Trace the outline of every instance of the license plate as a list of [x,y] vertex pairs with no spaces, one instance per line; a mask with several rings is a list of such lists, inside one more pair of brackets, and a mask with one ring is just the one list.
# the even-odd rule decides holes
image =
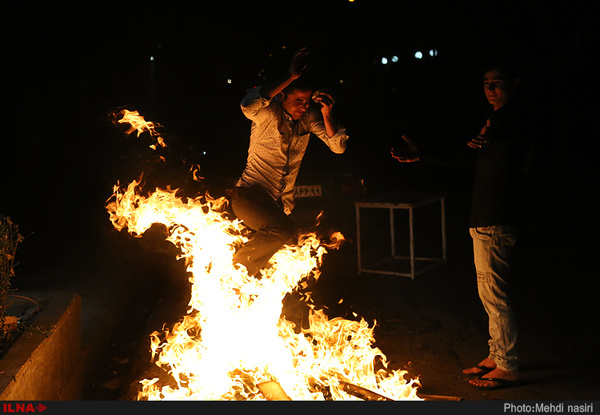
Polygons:
[[295,186],[294,193],[295,198],[317,197],[322,197],[322,191],[320,185],[302,185],[300,186]]

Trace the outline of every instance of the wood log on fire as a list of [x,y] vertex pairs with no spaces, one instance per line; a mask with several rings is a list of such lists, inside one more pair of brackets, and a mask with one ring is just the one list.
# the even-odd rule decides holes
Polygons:
[[[367,389],[344,381],[340,381],[344,391],[349,394],[364,400],[371,401],[393,401],[393,399],[387,397]],[[426,401],[462,401],[463,398],[451,396],[435,395],[418,394],[417,396],[422,399]]]
[[[395,400],[365,388],[340,380],[340,385],[342,386],[342,390],[351,395],[366,401],[393,401]],[[290,401],[291,399],[276,381],[268,381],[257,385],[262,395],[269,401]],[[463,398],[451,396],[435,395],[429,395],[419,394],[418,397],[426,401],[462,401]]]
[[273,381],[267,381],[257,385],[262,395],[269,401],[291,401],[291,397],[290,399],[285,392],[277,382]]
[[347,393],[358,398],[368,401],[393,401],[393,399],[387,397],[362,387],[344,381],[340,381],[340,385],[342,386],[342,390]]
[[464,398],[453,396],[438,395],[418,394],[417,396],[422,399],[426,401],[462,401],[465,399]]

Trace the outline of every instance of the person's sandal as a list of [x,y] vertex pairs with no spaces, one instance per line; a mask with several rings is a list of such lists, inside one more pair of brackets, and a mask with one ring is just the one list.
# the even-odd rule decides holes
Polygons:
[[491,384],[485,385],[478,385],[473,383],[473,381],[470,381],[471,385],[479,389],[486,390],[493,390],[517,386],[520,384],[520,380],[510,380],[498,378],[492,378],[480,377],[475,380],[481,380],[491,382]]
[[[479,364],[467,369],[462,370],[464,374],[470,376],[480,377],[490,372],[496,368],[491,368],[483,365],[479,365]],[[474,369],[475,368],[479,370],[471,373],[466,373],[465,371],[470,369]]]

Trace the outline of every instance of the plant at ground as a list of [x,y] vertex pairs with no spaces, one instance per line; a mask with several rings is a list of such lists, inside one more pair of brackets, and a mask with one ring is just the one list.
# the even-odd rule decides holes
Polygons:
[[0,341],[5,341],[9,333],[8,326],[6,319],[6,312],[10,305],[7,301],[8,294],[11,284],[11,280],[14,275],[14,262],[17,246],[23,239],[19,232],[18,227],[12,223],[11,218],[0,214]]

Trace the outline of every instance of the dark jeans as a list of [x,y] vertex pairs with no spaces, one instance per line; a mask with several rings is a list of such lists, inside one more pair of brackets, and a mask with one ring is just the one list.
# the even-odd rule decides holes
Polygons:
[[248,187],[236,187],[232,193],[232,208],[235,215],[247,226],[256,232],[253,236],[234,256],[234,263],[240,264],[246,267],[249,275],[257,276],[260,270],[267,264],[269,260],[294,234],[296,230],[296,225],[290,217],[284,213],[282,206],[274,200],[268,193],[258,186]]

